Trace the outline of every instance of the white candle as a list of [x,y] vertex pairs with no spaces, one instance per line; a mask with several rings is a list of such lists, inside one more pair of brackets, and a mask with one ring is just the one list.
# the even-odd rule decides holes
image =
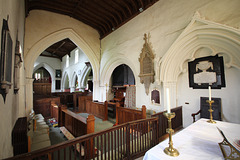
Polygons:
[[170,113],[170,99],[169,92],[169,88],[166,88],[166,93],[167,107],[167,113]]
[[209,85],[208,89],[209,87],[209,101],[211,101],[211,87]]

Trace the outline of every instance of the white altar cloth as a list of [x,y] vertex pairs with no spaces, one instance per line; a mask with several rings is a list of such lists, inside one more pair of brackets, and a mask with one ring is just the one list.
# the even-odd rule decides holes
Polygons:
[[231,137],[231,138],[240,140],[240,124],[237,124],[219,121],[215,124],[205,122],[209,119],[204,119],[202,118],[181,131],[173,135],[173,147],[177,149],[180,153],[178,157],[173,157],[169,156],[164,153],[164,149],[169,146],[168,142],[170,142],[168,138],[154,147],[147,151],[143,159],[144,160],[201,160],[223,160],[224,158],[222,154],[221,150],[218,144],[223,141],[223,137],[218,131],[217,127],[223,131],[225,135]]

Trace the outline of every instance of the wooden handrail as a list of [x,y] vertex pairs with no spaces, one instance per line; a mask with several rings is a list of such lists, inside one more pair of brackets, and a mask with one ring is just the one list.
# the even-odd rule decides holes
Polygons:
[[[114,157],[120,159],[133,159],[143,155],[146,151],[152,147],[157,144],[158,135],[157,133],[158,127],[157,122],[157,118],[153,118],[149,119],[143,119],[122,124],[113,127],[99,132],[89,134],[64,142],[39,150],[35,151],[9,158],[6,160],[25,159],[31,159],[44,156],[49,156],[55,159],[60,159],[59,154],[54,154],[59,152],[60,150],[64,151],[63,156],[67,158],[70,158],[66,156],[70,156],[73,158],[80,155],[76,155],[76,149],[74,152],[67,155],[65,151],[69,149],[71,151],[72,146],[80,145],[80,152],[81,154],[83,149],[86,156],[82,157],[88,159],[93,158],[97,156],[101,159],[107,155],[110,159],[114,159]],[[140,132],[147,128],[148,128],[148,132]],[[89,147],[89,145],[96,146],[94,147]]]

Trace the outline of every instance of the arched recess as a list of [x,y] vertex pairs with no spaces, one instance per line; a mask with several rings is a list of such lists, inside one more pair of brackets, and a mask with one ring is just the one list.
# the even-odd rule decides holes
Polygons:
[[[115,68],[122,64],[126,64],[132,71],[135,79],[136,92],[137,94],[137,89],[138,83],[136,75],[138,75],[138,73],[132,62],[128,59],[124,57],[118,57],[114,56],[116,57],[111,57],[103,67],[101,71],[100,83],[100,87],[102,91],[100,92],[102,93],[101,97],[102,101],[106,100],[107,98],[107,96],[105,96],[109,93],[105,93],[110,89],[105,85],[108,84],[109,86],[110,80],[110,79]],[[136,95],[136,102],[138,97]]]
[[[190,23],[182,33],[173,44],[158,64],[159,68],[158,72],[158,81],[163,83],[163,84],[165,94],[166,88],[170,88],[172,106],[176,106],[176,93],[177,95],[176,85],[178,77],[182,72],[186,72],[186,69],[183,68],[185,62],[191,61],[197,58],[195,54],[198,49],[205,48],[210,50],[211,56],[213,56],[219,53],[227,57],[228,62],[224,62],[226,67],[235,67],[240,69],[240,56],[239,52],[240,48],[240,31],[236,29],[206,20],[200,19],[199,15],[195,15]],[[166,96],[164,96],[164,100],[166,103]]]
[[50,66],[46,63],[39,63],[38,65],[34,66],[33,73],[37,70],[42,67],[46,69],[50,74],[51,75],[52,83],[51,92],[54,92],[55,90],[55,70]]
[[[67,79],[70,80],[69,77],[68,73],[65,71],[63,74],[62,80],[61,83],[61,90],[64,91],[65,89],[65,84]],[[70,82],[68,87],[70,88]]]
[[138,75],[138,73],[135,68],[132,62],[129,61],[129,59],[122,57],[124,58],[120,57],[116,57],[112,58],[109,58],[109,61],[106,63],[101,71],[101,74],[100,81],[101,79],[100,86],[105,86],[105,84],[109,84],[110,79],[115,68],[120,65],[123,64],[125,64],[130,67],[134,75],[136,85],[139,85],[136,83],[138,83],[136,75]]
[[[35,43],[28,51],[24,56],[25,73],[26,81],[32,82],[32,77],[34,65],[34,63],[39,55],[47,48],[51,45],[61,40],[68,38],[80,48],[82,49],[82,50],[87,56],[92,66],[93,71],[93,75],[94,81],[96,81],[97,83],[99,76],[98,78],[99,72],[98,70],[99,66],[99,60],[93,50],[81,36],[76,33],[73,29],[67,28],[68,29],[63,29],[52,33],[44,37]],[[32,83],[27,83],[26,85],[27,89],[26,90],[28,97],[26,106],[27,108],[27,114],[31,109],[33,105],[33,94]]]

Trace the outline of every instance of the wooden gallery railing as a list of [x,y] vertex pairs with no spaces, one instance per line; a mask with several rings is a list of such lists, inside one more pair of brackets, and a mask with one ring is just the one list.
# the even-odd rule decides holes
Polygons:
[[10,158],[11,160],[16,159],[41,159],[47,158],[54,159],[94,159],[98,160],[109,159],[134,159],[139,157],[143,155],[149,149],[154,146],[158,143],[158,122],[157,118],[153,118],[149,119],[144,119],[130,122],[112,127],[103,131],[86,135],[55,145],[36,151],[17,156]]
[[142,110],[133,109],[129,108],[122,107],[121,108],[120,103],[117,102],[116,105],[116,125],[121,124],[132,121],[142,119],[146,119],[146,106],[144,105],[142,106]]
[[[168,122],[167,118],[162,114],[165,112],[160,112],[158,113],[157,113],[151,116],[152,117],[157,117],[158,119],[158,123],[159,133],[158,131],[159,142],[165,139],[168,135],[166,132],[166,130],[168,127]],[[173,118],[171,122],[172,122],[172,127],[174,130],[175,131],[179,130],[183,128],[182,119],[182,106],[181,106],[179,107],[178,107],[171,109],[171,112],[175,112],[176,115],[175,118]]]
[[97,117],[102,119],[103,120],[108,120],[108,106],[107,102],[94,102],[90,100],[86,100],[86,110],[85,112],[89,114],[92,114]]

